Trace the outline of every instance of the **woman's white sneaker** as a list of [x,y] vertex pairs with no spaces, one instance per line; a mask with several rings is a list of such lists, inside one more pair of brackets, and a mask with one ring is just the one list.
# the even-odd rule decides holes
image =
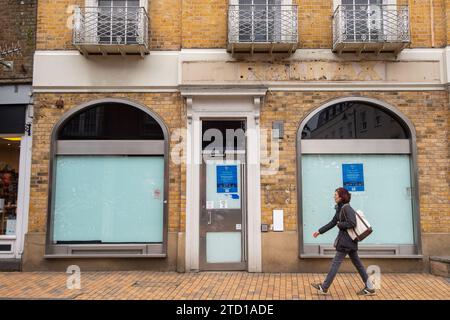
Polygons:
[[318,290],[318,294],[324,295],[328,295],[328,289],[323,288],[322,284],[316,283],[312,283],[311,286]]
[[368,296],[375,295],[376,293],[374,289],[370,289],[366,287],[365,288],[358,292],[357,291],[357,295]]

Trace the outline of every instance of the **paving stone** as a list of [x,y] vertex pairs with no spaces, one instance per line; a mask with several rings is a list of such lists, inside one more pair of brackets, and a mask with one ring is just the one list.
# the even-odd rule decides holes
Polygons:
[[183,274],[172,272],[86,272],[81,275],[82,290],[70,290],[66,288],[67,273],[20,273],[14,274],[0,273],[0,299],[77,299],[81,300],[102,299],[155,300],[180,300],[187,299],[191,300],[204,299],[231,300],[275,299],[290,300],[415,300],[450,300],[450,283],[448,279],[427,274],[384,274],[382,278],[381,289],[377,291],[377,295],[370,297],[360,297],[356,295],[362,284],[358,274],[338,274],[330,290],[330,295],[326,297],[319,296],[310,286],[311,282],[320,281],[324,278],[325,274],[303,274],[293,273],[279,274],[232,272],[223,274],[209,273]]

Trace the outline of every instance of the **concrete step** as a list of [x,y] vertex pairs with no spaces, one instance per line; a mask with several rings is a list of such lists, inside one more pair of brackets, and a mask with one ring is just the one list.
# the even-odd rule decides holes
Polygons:
[[450,256],[438,257],[440,256],[433,256],[435,257],[430,257],[430,261],[431,273],[434,275],[450,278]]
[[19,259],[0,259],[0,272],[14,272],[21,271],[21,260]]

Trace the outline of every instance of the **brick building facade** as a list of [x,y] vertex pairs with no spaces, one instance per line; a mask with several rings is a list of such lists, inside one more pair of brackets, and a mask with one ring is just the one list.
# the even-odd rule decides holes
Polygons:
[[3,83],[12,83],[10,82],[20,83],[31,82],[32,78],[33,64],[33,56],[35,48],[36,36],[36,9],[37,11],[36,1],[12,1],[4,0],[0,3],[4,9],[3,13],[9,13],[0,15],[0,24],[2,27],[0,31],[0,47],[5,49],[10,48],[14,48],[18,46],[21,48],[21,53],[9,58],[5,56],[5,60],[14,62],[14,67],[10,69],[5,67],[0,68],[0,81]]
[[[23,263],[24,270],[62,270],[72,263],[89,270],[144,269],[189,271],[202,270],[239,270],[277,272],[326,271],[333,248],[329,237],[317,242],[309,237],[310,229],[328,221],[333,212],[332,193],[341,182],[340,166],[355,162],[363,164],[366,189],[354,192],[355,202],[375,224],[374,241],[360,244],[365,263],[379,265],[383,271],[427,271],[429,257],[450,253],[449,126],[450,33],[448,0],[381,1],[379,5],[364,6],[363,1],[267,1],[262,5],[255,1],[181,1],[177,0],[127,1],[127,10],[114,9],[114,1],[42,1],[38,4],[34,86],[35,108],[31,173],[30,209]],[[80,150],[90,145],[80,138],[64,138],[61,134],[70,119],[101,104],[120,104],[145,109],[167,127],[165,165],[167,194],[159,198],[154,188],[152,195],[166,208],[159,223],[164,236],[160,242],[121,241],[111,225],[98,227],[101,236],[110,240],[83,239],[71,208],[60,207],[58,201],[81,201],[77,198],[64,199],[58,185],[63,177],[57,162],[75,153],[64,148],[72,140],[78,140]],[[206,155],[201,139],[205,126],[215,121],[223,122],[222,130],[243,125],[248,132],[244,148],[227,150],[236,157],[229,168],[218,163],[213,171],[197,157]],[[375,133],[370,142],[358,144],[358,139],[345,139],[338,131],[357,131],[356,114],[367,114],[358,107],[390,116],[389,125],[398,124],[406,132],[403,138]],[[342,150],[322,147],[328,142],[308,138],[304,124],[316,125],[321,112],[327,117],[333,111],[354,107],[355,127],[337,126],[330,137]],[[388,198],[375,200],[384,185],[370,167],[383,161],[392,165],[378,173],[390,186],[403,179],[409,183],[396,190],[404,205]],[[132,28],[141,28],[123,22],[123,12],[130,12],[137,3],[148,15],[148,30],[144,28],[131,35],[122,33],[120,25]],[[333,165],[338,169],[329,174],[340,178],[327,189],[328,198],[313,198],[324,190],[313,180],[307,180],[307,172],[317,172],[317,180],[328,179],[319,175]],[[239,186],[231,192],[217,186],[217,194],[209,195],[209,172],[216,172],[212,180],[230,179]],[[93,11],[96,20],[95,29],[83,29]],[[219,170],[239,170],[237,176],[219,176]],[[401,168],[410,168],[405,176],[392,176]],[[237,160],[244,149],[247,160],[244,166]],[[228,223],[226,214],[234,215],[239,210],[240,217]],[[376,206],[384,200],[389,214]],[[281,138],[273,137],[275,128],[281,129]],[[391,19],[395,19],[395,33],[391,29]],[[86,156],[86,151],[79,151],[77,157]],[[153,154],[138,150],[140,156]],[[137,235],[141,227],[133,226]]]

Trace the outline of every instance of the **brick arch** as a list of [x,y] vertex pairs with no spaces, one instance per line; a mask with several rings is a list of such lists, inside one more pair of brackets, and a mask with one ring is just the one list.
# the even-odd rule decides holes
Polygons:
[[302,196],[300,190],[302,190],[301,161],[301,150],[300,146],[302,138],[302,131],[306,124],[316,115],[320,112],[331,106],[339,103],[352,101],[355,102],[364,102],[392,114],[397,121],[408,131],[408,138],[410,142],[411,185],[413,189],[412,199],[413,215],[412,219],[413,225],[414,244],[418,255],[422,254],[420,218],[420,205],[419,200],[420,196],[419,189],[417,158],[417,145],[416,130],[414,125],[411,120],[396,107],[386,102],[373,98],[358,96],[354,97],[341,97],[324,102],[319,106],[312,109],[300,122],[297,128],[296,139],[296,153],[295,151],[297,166],[296,164],[297,196],[297,222],[299,234],[298,240],[299,244],[299,248],[303,248],[303,232],[301,226],[303,225]]
[[143,112],[144,112],[154,119],[160,126],[163,132],[164,136],[164,140],[168,143],[169,139],[169,130],[167,125],[163,119],[156,112],[152,110],[148,107],[138,102],[129,99],[119,98],[103,98],[89,101],[81,104],[69,110],[63,114],[53,127],[51,137],[52,145],[51,150],[53,150],[53,143],[57,138],[57,134],[60,128],[64,126],[67,122],[69,120],[74,116],[85,109],[95,107],[95,106],[107,103],[112,103],[121,104],[138,109]]
[[161,243],[163,254],[167,254],[168,242],[169,220],[169,186],[170,182],[169,177],[170,173],[169,156],[169,149],[170,137],[168,127],[162,117],[150,108],[145,105],[138,102],[123,98],[101,98],[85,102],[72,108],[63,114],[52,128],[51,135],[50,145],[48,189],[47,192],[47,209],[46,236],[45,253],[52,255],[58,255],[58,253],[53,251],[51,241],[52,234],[53,210],[53,195],[55,184],[55,161],[58,150],[57,149],[58,135],[61,128],[72,118],[85,110],[98,106],[111,103],[116,104],[120,104],[144,112],[156,121],[163,133],[163,139],[158,139],[165,142],[161,153],[164,157],[164,183],[163,188],[164,192],[163,221],[163,242]]
[[375,106],[379,108],[395,115],[397,119],[408,131],[410,138],[415,146],[416,140],[416,132],[415,127],[411,120],[401,111],[396,107],[386,102],[377,99],[366,97],[342,97],[330,100],[313,109],[308,114],[299,124],[297,128],[297,140],[301,139],[301,133],[304,127],[308,122],[314,116],[318,113],[333,105],[344,102],[365,102]]

